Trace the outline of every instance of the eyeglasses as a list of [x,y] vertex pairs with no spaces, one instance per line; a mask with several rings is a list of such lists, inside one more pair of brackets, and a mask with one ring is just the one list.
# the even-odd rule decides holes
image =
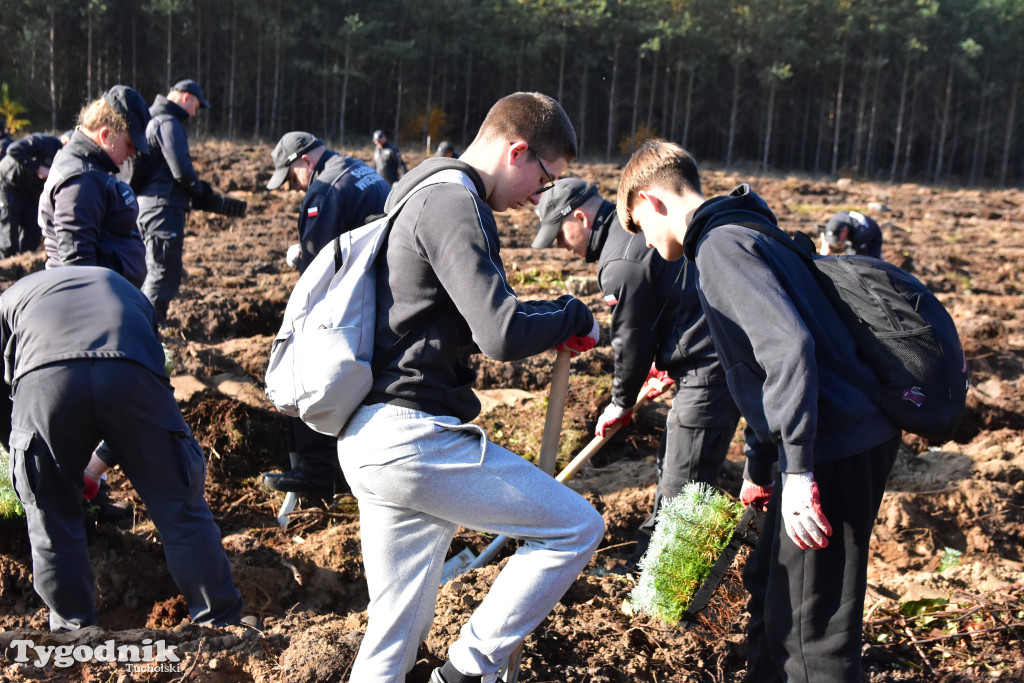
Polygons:
[[[528,145],[527,150],[533,154],[537,161],[541,170],[548,181],[548,182],[537,188],[532,194],[541,194],[551,189],[555,186],[556,180],[548,171],[544,165],[538,153],[533,148]],[[515,144],[515,140],[509,144]]]

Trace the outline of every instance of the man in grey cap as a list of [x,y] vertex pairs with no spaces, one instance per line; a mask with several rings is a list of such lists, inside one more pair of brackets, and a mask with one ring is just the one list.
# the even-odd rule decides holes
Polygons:
[[[628,425],[639,393],[648,377],[658,379],[663,388],[675,383],[676,389],[657,457],[660,475],[652,513],[638,529],[636,550],[623,569],[635,572],[637,562],[647,548],[661,504],[676,495],[688,481],[716,482],[737,425],[739,414],[732,400],[710,336],[696,292],[696,269],[691,266],[685,273],[682,261],[668,262],[653,249],[648,248],[642,234],[632,235],[622,229],[613,203],[600,197],[596,186],[577,178],[559,179],[552,190],[542,196],[537,209],[542,224],[532,247],[542,249],[555,243],[591,263],[598,261],[598,283],[611,310],[610,336],[615,358],[611,400],[598,419],[595,433],[601,437],[614,424]],[[657,397],[663,390],[649,385],[648,400]]]
[[397,147],[389,142],[385,133],[381,130],[375,130],[372,139],[375,146],[374,155],[374,163],[377,171],[390,185],[394,185],[408,170],[400,152]]
[[138,226],[146,245],[147,276],[142,289],[156,309],[158,324],[165,324],[169,303],[178,291],[181,282],[183,242],[187,212],[192,208],[236,217],[245,216],[247,202],[219,195],[213,191],[209,184],[199,178],[192,164],[187,133],[183,124],[195,116],[200,108],[210,108],[199,85],[195,80],[187,79],[175,84],[166,96],[158,95],[150,109],[152,117],[145,131],[151,154],[137,160],[132,173],[132,185],[137,190],[140,209]]
[[[299,242],[291,246],[286,257],[289,264],[304,272],[320,250],[338,236],[364,224],[368,216],[382,213],[390,188],[375,170],[361,161],[328,149],[318,137],[303,131],[293,131],[284,135],[271,153],[276,169],[267,186],[269,190],[277,189],[287,181],[291,189],[307,191],[300,208],[298,227]],[[331,499],[337,468],[337,439],[314,431],[297,417],[291,420],[291,449],[295,462],[291,470],[281,473],[265,473],[262,482],[270,489],[325,499]]]
[[822,255],[837,254],[863,255],[881,259],[883,237],[879,226],[872,218],[855,211],[840,211],[829,220],[821,236],[821,251]]

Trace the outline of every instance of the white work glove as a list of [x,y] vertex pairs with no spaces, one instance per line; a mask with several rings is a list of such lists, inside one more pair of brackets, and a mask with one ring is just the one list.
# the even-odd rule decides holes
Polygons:
[[767,506],[773,490],[773,485],[761,486],[744,479],[740,491],[740,499],[742,504],[746,507],[753,507],[763,512]]
[[607,430],[614,425],[618,425],[622,427],[628,426],[631,422],[633,409],[620,407],[613,403],[609,403],[604,410],[598,420],[595,430],[595,434],[600,437],[605,437]]
[[599,328],[595,318],[591,330],[586,336],[574,336],[555,347],[557,351],[568,350],[575,356],[576,354],[590,350],[595,346],[599,338]]
[[828,546],[828,538],[832,533],[832,528],[822,511],[818,487],[811,473],[782,473],[782,489],[781,512],[787,534],[802,550],[812,549],[822,549]]
[[301,244],[296,243],[289,246],[286,255],[286,263],[293,268],[298,268],[300,264],[302,253]]
[[830,255],[831,251],[830,247],[825,237],[825,233],[823,231],[820,236],[821,245],[819,251],[819,255]]

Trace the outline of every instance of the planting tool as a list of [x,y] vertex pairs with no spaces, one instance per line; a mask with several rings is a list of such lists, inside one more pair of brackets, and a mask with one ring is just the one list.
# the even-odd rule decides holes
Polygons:
[[[299,498],[295,492],[287,492],[285,499],[279,511],[277,518],[278,523],[283,527],[287,527],[291,519],[289,515],[297,506]],[[298,466],[298,456],[297,452],[290,452],[289,455],[290,464],[293,469]]]
[[764,520],[764,513],[752,506],[748,506],[736,526],[728,545],[724,548],[702,584],[694,593],[693,597],[682,618],[692,620],[700,610],[706,607],[715,591],[721,583],[741,546],[746,544],[752,547],[756,544],[761,532]]

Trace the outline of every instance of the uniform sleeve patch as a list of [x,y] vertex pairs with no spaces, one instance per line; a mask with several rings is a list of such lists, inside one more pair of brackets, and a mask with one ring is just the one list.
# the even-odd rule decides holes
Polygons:
[[307,208],[307,218],[314,218],[318,215],[319,209],[315,206]]
[[614,294],[609,294],[604,296],[604,300],[607,305],[611,306],[615,306],[618,302],[617,296]]

